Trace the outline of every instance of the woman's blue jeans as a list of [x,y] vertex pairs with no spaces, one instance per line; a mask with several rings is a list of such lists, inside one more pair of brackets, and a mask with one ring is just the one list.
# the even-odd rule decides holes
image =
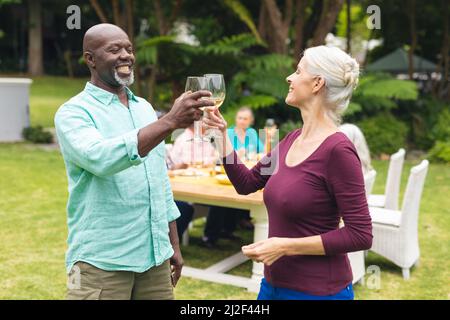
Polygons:
[[270,284],[269,284],[264,277],[261,282],[260,292],[257,299],[260,300],[354,300],[354,295],[353,288],[351,284],[347,286],[342,290],[334,295],[322,296],[312,295],[301,292],[285,288],[280,288],[274,287]]

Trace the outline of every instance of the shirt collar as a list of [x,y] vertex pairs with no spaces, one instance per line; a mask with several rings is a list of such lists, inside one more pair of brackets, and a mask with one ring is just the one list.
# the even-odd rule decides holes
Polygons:
[[[236,133],[235,129],[236,127],[237,126],[233,125],[230,127],[228,128],[233,130],[232,131],[235,135]],[[248,128],[246,128],[245,131],[247,133],[250,127]]]
[[[115,94],[98,87],[94,85],[90,82],[87,82],[84,91],[86,92],[95,98],[95,99],[104,104],[107,105],[111,104],[112,101],[115,96],[118,96]],[[136,102],[138,101],[136,97],[131,90],[127,87],[125,87],[129,100],[132,100]]]

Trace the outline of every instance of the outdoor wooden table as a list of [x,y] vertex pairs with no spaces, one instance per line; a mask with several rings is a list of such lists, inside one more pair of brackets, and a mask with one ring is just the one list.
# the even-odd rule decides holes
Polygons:
[[[210,205],[249,210],[251,215],[255,222],[254,237],[254,242],[268,238],[267,210],[263,202],[263,195],[261,191],[248,195],[239,195],[231,185],[227,185],[219,184],[214,177],[194,177],[176,176],[170,178],[172,188],[175,200],[190,202],[199,204]],[[263,264],[259,263],[253,262],[252,274],[251,278],[226,274],[226,272],[243,263],[248,260],[241,251],[205,269],[194,268],[186,266],[183,269],[182,274],[189,277],[224,284],[232,285],[245,288],[250,291],[254,292],[258,292],[261,278],[263,277]]]

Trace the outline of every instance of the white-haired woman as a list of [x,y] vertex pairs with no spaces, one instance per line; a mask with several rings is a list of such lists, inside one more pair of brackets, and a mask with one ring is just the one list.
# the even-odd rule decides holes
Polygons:
[[[205,119],[205,126],[220,129],[226,142],[219,150],[224,157],[225,169],[237,192],[241,194],[248,194],[264,188],[264,201],[268,210],[269,224],[269,238],[242,248],[244,254],[256,261],[264,263],[265,267],[258,299],[353,299],[352,272],[346,252],[370,249],[372,241],[371,221],[365,195],[363,176],[360,161],[354,146],[338,128],[340,116],[347,107],[353,91],[358,81],[359,67],[356,61],[340,49],[319,46],[306,49],[295,72],[286,79],[290,86],[285,103],[300,110],[304,125],[288,134],[271,153],[250,170],[241,163],[226,137],[226,123],[218,110],[211,107]],[[345,224],[344,228],[338,228],[341,216]]]

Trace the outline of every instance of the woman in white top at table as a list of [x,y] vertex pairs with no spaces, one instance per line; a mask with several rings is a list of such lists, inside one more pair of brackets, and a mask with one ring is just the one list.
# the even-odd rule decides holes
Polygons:
[[[192,125],[184,130],[184,132],[177,137],[174,142],[173,146],[167,156],[167,162],[169,169],[173,170],[178,169],[184,169],[193,163],[193,145],[192,140],[194,136],[194,130]],[[218,159],[218,154],[214,146],[210,143],[205,142],[202,146],[202,158],[203,164],[207,166],[211,166],[215,164]]]

